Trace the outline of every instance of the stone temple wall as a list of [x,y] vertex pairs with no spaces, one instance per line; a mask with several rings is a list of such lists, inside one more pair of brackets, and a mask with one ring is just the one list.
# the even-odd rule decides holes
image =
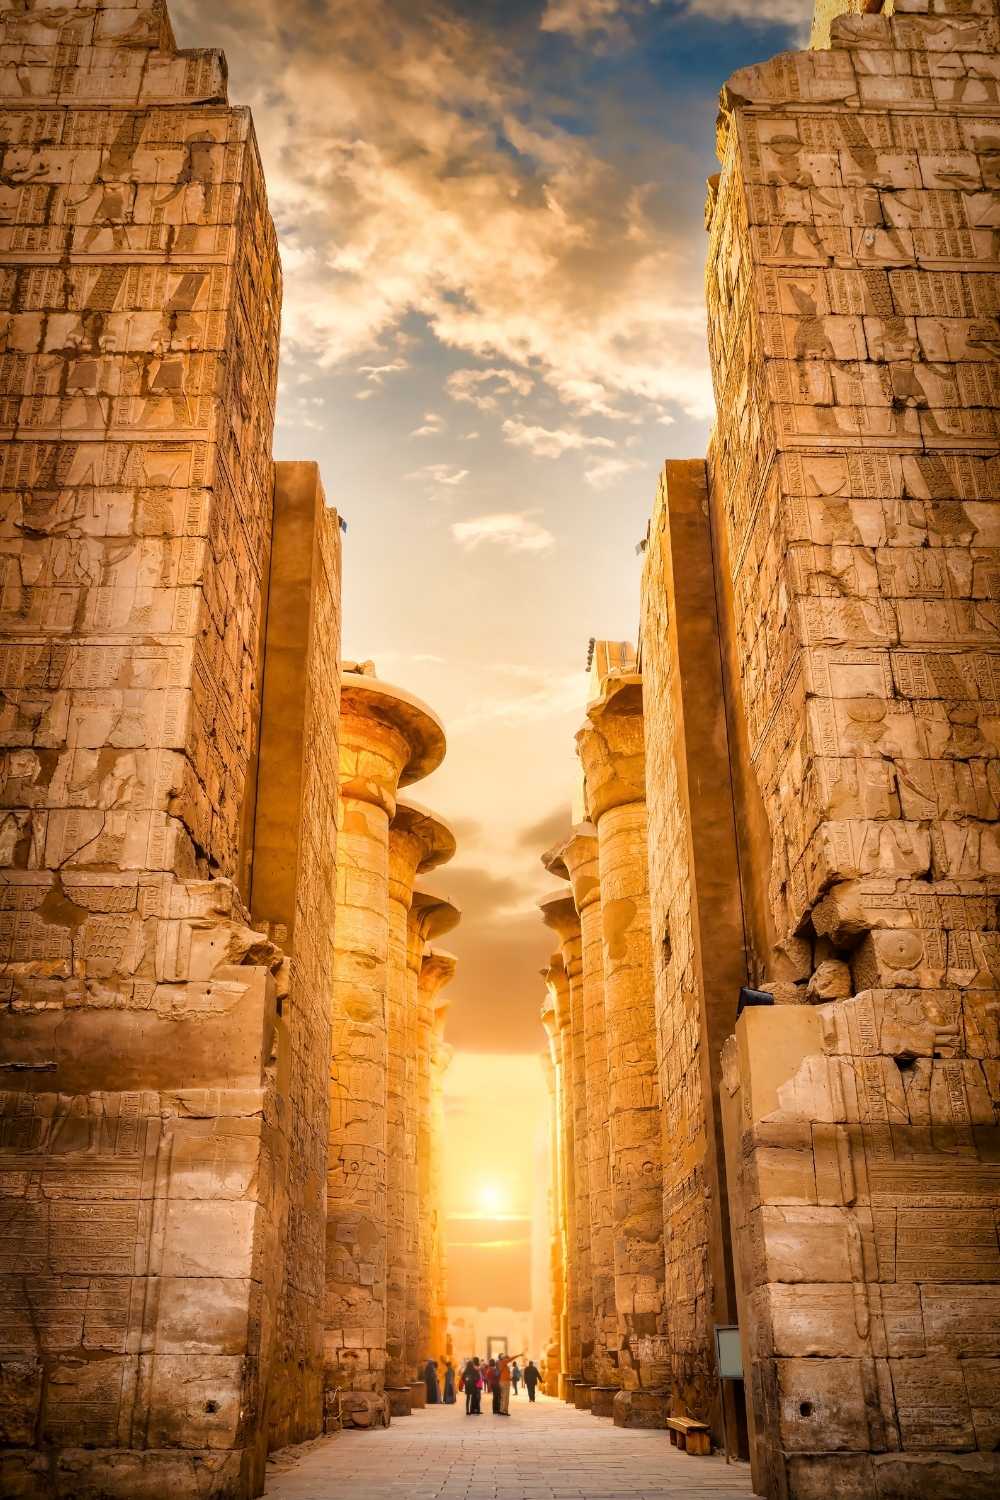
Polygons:
[[719,418],[710,464],[715,556],[729,595],[723,613],[743,886],[752,980],[778,1003],[743,1014],[726,1055],[723,1099],[757,1491],[768,1496],[995,1495],[1000,1479],[996,1393],[1000,1383],[997,1122],[998,683],[997,544],[1000,265],[996,224],[1000,155],[1000,20],[994,0],[895,0],[885,14],[845,15],[831,22],[831,50],[785,55],[733,75],[724,91],[719,137],[722,171],[710,194],[709,327]]
[[3,757],[0,874],[4,950],[0,1117],[0,1357],[2,1368],[0,1490],[20,1496],[242,1496],[261,1488],[287,1188],[281,1173],[295,1142],[295,1101],[283,1096],[282,954],[248,923],[235,878],[245,867],[253,799],[264,594],[271,526],[271,440],[281,280],[249,113],[228,106],[221,54],[176,51],[161,0],[51,7],[29,2],[0,12],[4,224],[0,228],[3,359],[2,555],[0,752]]

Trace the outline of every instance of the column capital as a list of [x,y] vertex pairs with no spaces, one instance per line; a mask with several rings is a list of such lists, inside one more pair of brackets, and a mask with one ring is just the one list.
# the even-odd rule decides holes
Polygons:
[[575,905],[578,913],[601,899],[598,869],[598,844],[596,828],[589,821],[574,826],[569,835],[542,856],[542,863],[553,876],[570,881]]
[[455,835],[446,821],[414,801],[397,801],[389,832],[389,883],[390,897],[408,907],[412,899],[413,887],[416,876],[438,867],[453,858],[457,847]]
[[645,755],[643,713],[642,676],[634,672],[622,672],[604,679],[600,695],[588,705],[586,719],[576,738],[578,752],[585,774],[588,811],[595,825],[609,808],[645,801]]
[[545,925],[555,932],[562,945],[580,936],[580,921],[571,893],[564,890],[557,890],[541,898],[537,904]]
[[442,763],[447,748],[443,725],[431,709],[419,699],[393,684],[383,682],[366,672],[345,672],[342,681],[340,739],[341,759],[341,793],[343,797],[380,806],[392,817],[398,789],[426,777]]
[[439,1000],[438,995],[453,979],[457,968],[458,960],[456,956],[444,949],[428,948],[421,961],[419,981],[420,990],[428,999],[435,1010],[444,1009],[449,1002]]
[[545,980],[547,993],[547,1002],[551,1008],[557,1030],[561,1030],[568,1026],[570,1019],[569,988],[569,980],[561,952],[556,952],[551,956],[549,965],[542,973]]
[[446,897],[417,889],[413,892],[408,919],[408,963],[419,972],[424,956],[426,944],[454,929],[461,921],[461,910]]
[[560,940],[565,971],[571,981],[577,979],[582,969],[582,936],[579,916],[571,892],[558,891],[542,898],[538,903],[544,923],[556,933]]

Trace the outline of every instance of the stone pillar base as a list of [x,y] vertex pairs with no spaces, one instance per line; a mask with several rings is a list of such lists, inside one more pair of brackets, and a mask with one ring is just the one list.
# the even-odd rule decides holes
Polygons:
[[561,1393],[562,1399],[568,1404],[575,1405],[574,1391],[577,1381],[575,1377],[567,1376],[561,1376],[560,1381]]
[[567,1384],[570,1378],[565,1372],[560,1372],[558,1376],[557,1385],[557,1392],[558,1398],[565,1401],[567,1398]]
[[409,1387],[411,1398],[411,1411],[425,1408],[427,1404],[427,1393],[425,1381],[412,1382]]
[[345,1428],[368,1428],[389,1427],[391,1420],[391,1411],[388,1397],[384,1393],[367,1391],[343,1391],[331,1390],[326,1392],[324,1431],[329,1432]]
[[385,1394],[389,1402],[391,1416],[400,1417],[410,1415],[412,1411],[412,1391],[409,1385],[402,1386],[387,1386]]
[[576,1409],[589,1411],[591,1408],[591,1395],[592,1387],[588,1384],[580,1382],[574,1385],[573,1398],[574,1405]]
[[593,1416],[608,1418],[613,1417],[613,1410],[614,1398],[619,1392],[619,1387],[594,1385],[591,1389],[591,1399],[590,1410]]
[[642,1428],[665,1429],[667,1418],[670,1414],[670,1391],[665,1389],[620,1391],[613,1398],[613,1421],[616,1426],[631,1428]]

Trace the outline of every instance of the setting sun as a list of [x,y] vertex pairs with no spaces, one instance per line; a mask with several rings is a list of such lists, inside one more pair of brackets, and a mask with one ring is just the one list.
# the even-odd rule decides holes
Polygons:
[[502,1213],[509,1209],[510,1201],[509,1196],[502,1187],[494,1183],[483,1183],[480,1187],[478,1193],[478,1202],[484,1213],[494,1215]]

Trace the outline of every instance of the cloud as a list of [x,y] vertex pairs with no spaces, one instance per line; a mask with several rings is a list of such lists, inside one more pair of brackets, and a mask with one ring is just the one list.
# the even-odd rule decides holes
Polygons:
[[548,0],[540,22],[540,30],[566,34],[577,39],[590,38],[593,34],[604,35],[621,35],[624,29],[625,13],[634,10],[635,6],[627,0]]
[[455,523],[451,527],[452,536],[465,550],[471,551],[483,544],[501,546],[509,551],[536,553],[550,549],[555,543],[555,537],[544,527],[529,518],[531,513],[494,513]]
[[674,402],[699,419],[713,410],[705,351],[701,233],[661,186],[674,173],[691,170],[687,150],[663,141],[654,180],[633,181],[628,167],[602,156],[600,140],[563,127],[557,99],[525,89],[523,58],[482,20],[441,3],[276,0],[216,0],[209,16],[199,0],[174,0],[175,17],[185,45],[229,44],[232,96],[252,105],[280,240],[298,257],[296,273],[286,279],[283,323],[286,352],[303,351],[326,369],[355,364],[369,355],[416,318],[447,347],[560,391],[597,384],[611,397]]
[[[598,40],[625,40],[629,34],[629,22],[658,8],[663,0],[548,0],[539,25],[542,31],[563,34],[579,42]],[[707,16],[716,21],[738,20],[753,25],[783,24],[797,31],[811,21],[815,0],[681,0],[682,12]]]
[[576,672],[555,675],[524,669],[515,675],[525,684],[517,691],[496,692],[485,694],[469,703],[464,713],[450,722],[448,731],[454,736],[479,729],[488,724],[510,727],[543,722],[576,713],[582,714],[587,698],[586,679],[582,673]]
[[781,24],[796,29],[811,22],[815,0],[687,0],[687,10],[691,13],[709,16],[715,20],[740,20],[752,24],[766,25]]
[[557,809],[521,832],[518,838],[519,848],[529,851],[531,855],[540,859],[542,853],[554,846],[557,841],[568,835],[572,825],[572,813],[569,804]]
[[423,424],[415,429],[410,433],[411,437],[421,438],[440,435],[444,430],[446,425],[443,417],[436,413],[428,412],[424,414]]
[[586,482],[596,489],[606,488],[628,473],[633,472],[644,467],[643,463],[637,460],[631,460],[611,458],[597,462],[587,467],[584,475]]
[[599,436],[589,436],[575,430],[549,429],[536,425],[529,425],[520,420],[506,420],[503,424],[503,433],[506,441],[513,446],[527,449],[534,457],[557,458],[567,452],[595,448],[611,448],[615,446],[612,440]]
[[443,485],[451,487],[456,487],[462,484],[469,475],[470,471],[462,468],[444,463],[437,463],[424,466],[407,474],[405,479],[413,481],[426,481],[436,485]]
[[422,888],[446,895],[462,908],[462,922],[443,942],[459,959],[456,977],[449,989],[448,1041],[457,1047],[478,1051],[539,1051],[544,1039],[539,1019],[544,987],[540,972],[554,946],[553,934],[545,928],[535,905],[536,892],[543,888],[544,873],[536,885],[531,865],[531,879],[518,880],[478,866],[447,866],[420,881]]
[[482,410],[492,410],[498,406],[500,397],[513,394],[528,396],[534,388],[534,382],[529,376],[511,369],[490,368],[485,370],[461,369],[452,373],[446,381],[446,391],[454,401],[471,403]]
[[409,362],[400,358],[389,363],[378,365],[364,365],[359,368],[357,373],[365,375],[367,379],[372,385],[381,386],[388,375],[400,373],[409,369]]

